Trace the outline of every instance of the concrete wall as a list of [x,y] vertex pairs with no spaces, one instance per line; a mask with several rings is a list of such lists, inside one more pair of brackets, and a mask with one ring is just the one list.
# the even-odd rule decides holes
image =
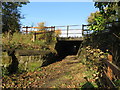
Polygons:
[[[32,71],[39,70],[41,66],[44,66],[49,64],[55,61],[55,54],[49,51],[49,52],[43,54],[45,55],[38,54],[40,55],[36,54],[38,55],[25,55],[27,56],[23,55],[21,56],[21,53],[16,52],[9,55],[8,56],[8,52],[2,52],[2,69],[3,67],[5,71],[12,73],[22,71]],[[24,50],[21,50],[22,54],[23,54]]]
[[44,61],[45,60],[43,60],[41,55],[37,55],[33,56],[35,55],[29,56],[19,56],[19,54],[15,54],[15,57],[11,56],[9,56],[7,52],[2,52],[2,66],[3,68],[8,70],[8,71],[12,73],[13,72],[20,71],[18,70],[23,71],[33,71],[37,69],[42,66],[42,65]]

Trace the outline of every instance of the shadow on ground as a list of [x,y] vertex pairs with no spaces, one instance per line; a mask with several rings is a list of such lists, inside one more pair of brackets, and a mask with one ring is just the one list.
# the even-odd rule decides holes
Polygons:
[[93,84],[89,83],[91,82],[86,82],[81,88],[81,90],[93,90],[94,88]]

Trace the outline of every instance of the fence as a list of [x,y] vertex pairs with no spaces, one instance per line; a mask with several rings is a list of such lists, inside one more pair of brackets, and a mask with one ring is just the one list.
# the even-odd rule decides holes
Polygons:
[[[55,31],[55,26],[47,27],[29,27],[27,26],[22,28],[26,28],[26,30],[22,32],[26,32],[27,35],[29,33],[27,32],[32,32],[33,34],[32,42],[33,40],[33,43],[36,39],[36,36],[39,34],[44,34],[44,37],[46,33],[51,33]],[[28,31],[28,28],[31,28],[40,29],[40,31]]]
[[[22,27],[27,29],[26,30],[22,32],[26,32],[27,35],[29,33],[27,32],[32,32],[33,34],[33,39],[31,40],[35,41],[36,39],[36,35],[41,34],[49,33],[54,32],[55,32],[57,37],[66,37],[64,38],[73,37],[71,38],[82,37],[83,36],[82,33],[83,35],[82,30],[81,28],[80,30],[81,26],[82,25],[69,25],[65,26],[58,26],[44,27],[30,27],[26,26],[28,27]],[[43,31],[28,31],[28,28],[44,29],[46,30]]]
[[[100,32],[103,33],[111,31],[110,30],[110,28],[115,27],[119,27],[120,29],[120,21],[115,21],[111,22],[107,22],[105,26],[105,30],[99,31],[89,30],[88,26],[92,25],[93,24],[83,25],[82,24],[82,28],[83,32],[82,33],[84,34],[81,34],[85,36],[83,37],[89,37],[92,33],[96,33]],[[120,38],[120,37],[116,36],[119,38]],[[114,30],[116,31],[115,28]]]
[[[118,81],[120,83],[120,68],[116,65],[113,63],[113,55],[114,57],[114,61],[115,59],[115,55],[114,54],[116,53],[112,52],[111,53],[113,54],[108,56],[108,60],[104,59],[102,59],[103,67],[102,71],[103,69],[103,78],[102,79],[106,78],[105,79],[106,83],[104,84],[107,84],[108,87],[115,88],[116,86],[115,80],[116,81]],[[105,33],[110,34],[114,36],[115,36],[118,41],[120,40],[120,37],[115,34],[114,32],[119,32],[120,24],[119,26],[120,22],[120,21],[116,21],[114,22],[110,22],[106,23],[105,28],[105,30],[101,31],[101,34]],[[82,25],[82,29],[84,34],[83,33],[84,37],[89,38],[90,38],[90,36],[92,35],[93,31],[95,35],[97,33],[95,31],[91,30],[90,31],[87,27],[91,25]],[[111,41],[112,45],[114,45],[115,48],[115,43]],[[96,35],[98,36],[99,34]],[[118,59],[117,61],[119,62]],[[99,32],[98,30],[97,34],[98,32]],[[119,49],[118,47],[117,49]],[[115,51],[114,49],[113,51]],[[120,86],[120,84],[118,85]]]
[[111,88],[115,88],[116,86],[114,82],[116,80],[120,80],[120,71],[119,67],[112,63],[112,55],[109,55],[108,58],[108,60],[104,59],[102,59],[103,67],[103,78],[107,79],[106,80],[107,87],[108,86]]
[[81,25],[68,25],[66,26],[55,26],[55,30],[61,30],[61,35],[58,36],[60,37],[64,37],[66,38],[71,37],[75,37],[73,38],[78,37],[82,37],[83,36],[82,33]]

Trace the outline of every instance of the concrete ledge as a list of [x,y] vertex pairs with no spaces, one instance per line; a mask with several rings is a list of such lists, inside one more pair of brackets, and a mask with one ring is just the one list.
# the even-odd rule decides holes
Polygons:
[[38,55],[43,55],[51,53],[49,52],[51,51],[46,51],[34,50],[15,50],[15,53],[19,55],[20,56],[25,56]]

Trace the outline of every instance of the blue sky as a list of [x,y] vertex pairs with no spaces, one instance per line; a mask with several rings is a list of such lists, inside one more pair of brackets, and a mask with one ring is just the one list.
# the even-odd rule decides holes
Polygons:
[[67,25],[76,25],[87,24],[87,20],[86,22],[88,16],[89,16],[91,12],[96,12],[94,11],[99,10],[94,7],[94,2],[32,2],[25,5],[21,8],[21,14],[25,16],[25,19],[22,19],[21,22],[22,26],[29,26],[34,25],[32,26],[37,26],[37,23],[41,22],[45,22],[46,24],[46,26]]
[[92,2],[94,0],[28,0],[31,2]]

